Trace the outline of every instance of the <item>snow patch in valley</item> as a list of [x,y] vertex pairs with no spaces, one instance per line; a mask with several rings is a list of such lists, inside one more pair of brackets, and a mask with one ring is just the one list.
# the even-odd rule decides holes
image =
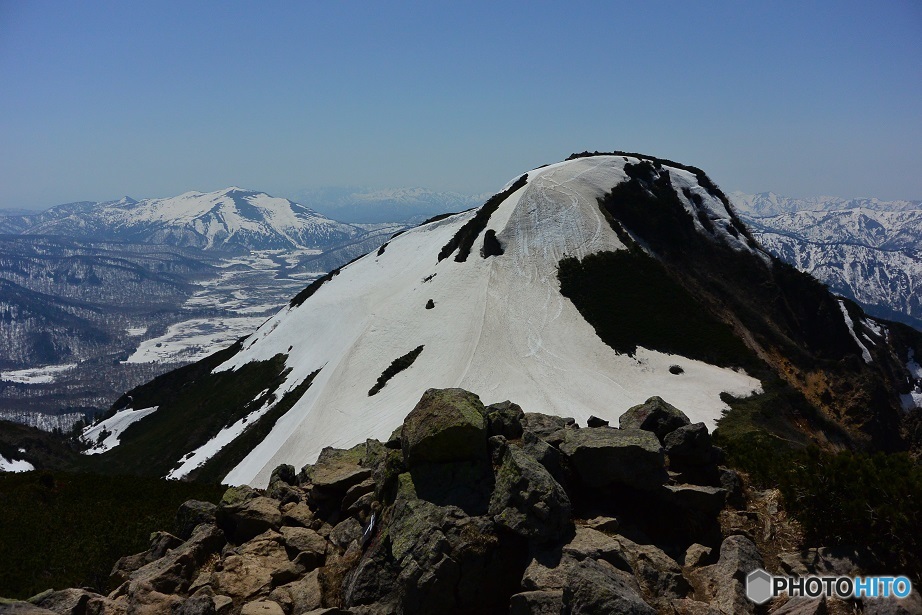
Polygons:
[[[473,391],[487,404],[510,399],[529,411],[575,417],[582,424],[593,414],[614,423],[629,408],[656,394],[680,408],[695,422],[703,421],[711,430],[727,406],[720,399],[721,392],[743,397],[762,391],[760,382],[744,373],[638,347],[635,357],[619,354],[602,342],[569,300],[560,294],[556,268],[561,258],[624,248],[600,212],[596,199],[625,179],[623,156],[599,156],[556,164],[529,172],[528,184],[508,197],[491,218],[488,228],[494,229],[505,251],[503,257],[480,258],[481,235],[466,262],[437,258],[438,252],[476,212],[468,211],[403,233],[379,257],[374,251],[345,268],[301,306],[284,308],[244,341],[244,349],[214,371],[223,371],[286,352],[290,371],[282,390],[288,390],[322,366],[312,385],[247,457],[224,478],[224,483],[266,485],[272,469],[284,462],[299,466],[315,461],[323,446],[348,448],[369,438],[385,439],[398,426],[427,388],[459,387]],[[421,344],[426,348],[411,368],[395,376],[376,396],[366,394],[389,362]],[[670,365],[681,365],[683,374],[669,372]],[[425,310],[429,298],[436,308]]]
[[55,382],[57,375],[75,368],[77,364],[70,364],[24,369],[6,372],[0,374],[0,380],[16,383],[25,384],[49,384]]
[[0,472],[8,472],[15,473],[26,472],[35,470],[34,466],[30,463],[24,460],[9,460],[0,454]]
[[144,335],[148,331],[149,327],[147,326],[142,326],[138,327],[132,327],[126,329],[126,334],[130,337],[136,337]]
[[82,453],[86,455],[100,454],[112,449],[118,445],[120,436],[128,426],[156,411],[158,406],[147,408],[136,410],[130,408],[118,411],[111,417],[94,425],[86,426],[81,435],[81,440],[93,446]]
[[153,363],[194,362],[206,357],[213,353],[215,349],[225,347],[253,331],[264,321],[266,317],[229,317],[210,319],[192,319],[171,325],[164,335],[143,341],[138,348],[125,362],[130,363]]

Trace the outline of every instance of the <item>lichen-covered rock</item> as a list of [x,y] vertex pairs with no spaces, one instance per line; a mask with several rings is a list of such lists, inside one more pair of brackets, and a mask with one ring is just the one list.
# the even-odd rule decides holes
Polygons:
[[656,615],[656,610],[644,601],[634,586],[631,575],[615,568],[606,562],[587,559],[570,568],[568,582],[563,591],[563,611],[573,615],[609,613],[616,613],[626,615]]
[[563,440],[558,449],[568,458],[582,483],[591,489],[616,485],[623,485],[645,490],[655,489],[668,480],[663,451],[657,438],[650,432],[637,429],[619,429],[601,427],[592,429],[562,430]]
[[520,406],[507,400],[496,404],[492,404],[485,409],[485,415],[488,425],[488,436],[494,436],[499,435],[504,437],[509,440],[513,440],[521,438],[523,431],[522,420],[525,415]]
[[619,419],[619,426],[623,429],[640,429],[654,433],[662,443],[667,434],[683,426],[691,424],[689,418],[680,410],[657,396],[653,396],[642,404],[629,408]]
[[487,437],[486,421],[484,417],[484,407],[477,395],[460,389],[430,389],[425,392],[417,405],[405,419],[401,434],[402,448],[405,460],[411,469],[415,464],[430,462],[469,461],[485,461],[487,453],[486,443]]
[[302,471],[304,475],[314,488],[324,491],[344,494],[349,488],[371,477],[372,470],[361,465],[365,452],[365,443],[347,450],[327,447],[323,449],[315,463],[304,467]]
[[565,474],[563,468],[561,460],[562,456],[559,450],[548,444],[532,431],[524,431],[521,443],[521,449],[544,467],[554,478],[560,484],[566,486]]
[[507,446],[496,474],[496,483],[489,507],[489,513],[497,524],[525,538],[551,539],[562,534],[570,524],[571,504],[567,494],[542,465],[514,446]]
[[572,540],[562,548],[563,554],[579,561],[588,559],[605,561],[617,568],[626,571],[632,570],[630,564],[624,554],[622,545],[612,537],[591,528],[578,526]]

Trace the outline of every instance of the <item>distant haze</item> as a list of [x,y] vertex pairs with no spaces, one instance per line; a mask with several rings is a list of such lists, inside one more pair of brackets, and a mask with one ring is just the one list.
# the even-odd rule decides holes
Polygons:
[[826,194],[889,199],[922,199],[919,146],[922,138],[921,4],[896,1],[873,6],[857,1],[801,3],[385,3],[159,3],[61,2],[0,2],[0,207],[36,209],[72,201],[164,197],[237,185],[288,197],[323,186],[424,186],[433,191],[474,194],[496,191],[516,173],[586,150],[643,152],[699,166],[726,190],[808,197]]

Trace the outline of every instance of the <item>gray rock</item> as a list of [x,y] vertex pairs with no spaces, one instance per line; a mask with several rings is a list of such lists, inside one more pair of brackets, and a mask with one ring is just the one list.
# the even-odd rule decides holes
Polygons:
[[690,424],[690,420],[682,411],[655,395],[642,404],[629,408],[619,419],[619,426],[623,429],[641,429],[655,433],[661,443],[667,434],[683,426]]
[[522,537],[549,540],[561,535],[570,524],[571,505],[568,495],[544,467],[524,452],[513,446],[507,446],[496,474],[496,483],[489,507],[489,513],[497,524]]
[[706,520],[715,518],[723,508],[726,502],[726,491],[722,488],[693,485],[665,485],[668,494],[667,501],[672,505],[684,511],[700,515]]
[[240,502],[228,505],[224,505],[223,501],[216,514],[216,519],[220,527],[224,530],[231,541],[237,544],[245,542],[269,529],[279,529],[282,519],[279,501],[263,496],[252,497]]
[[632,585],[633,578],[628,574],[619,570],[604,562],[588,559],[578,563],[569,570],[568,583],[563,592],[563,612],[575,615],[594,615],[604,613],[616,613],[626,615],[656,615],[656,610],[644,601]]
[[402,451],[409,467],[426,462],[474,461],[487,460],[487,429],[483,405],[477,396],[461,389],[428,389],[416,406],[405,419],[401,435]]
[[525,412],[521,420],[524,431],[533,433],[539,437],[544,438],[555,432],[568,427],[575,426],[575,419],[571,418],[547,415],[539,413],[535,413]]
[[311,570],[323,564],[327,551],[327,541],[316,532],[310,529],[301,527],[281,527],[282,542],[285,547],[289,557],[304,566],[306,570]]
[[319,582],[319,569],[315,569],[298,580],[274,588],[267,598],[280,604],[286,612],[296,614],[321,608],[321,590]]
[[569,460],[583,484],[592,489],[614,485],[624,485],[646,490],[656,489],[668,480],[663,450],[653,433],[637,429],[619,429],[601,427],[592,429],[572,430],[563,430],[564,440],[558,448]]
[[188,539],[192,534],[195,528],[202,523],[215,523],[215,514],[218,507],[213,503],[195,500],[190,500],[185,502],[179,507],[176,517],[176,523],[178,530],[178,536],[184,540]]
[[35,606],[52,611],[60,615],[83,615],[86,611],[87,603],[94,598],[102,598],[102,596],[83,589],[65,589],[45,595],[42,599],[35,601]]
[[745,576],[757,568],[764,568],[763,560],[756,547],[749,538],[739,535],[733,535],[726,538],[721,545],[719,558],[716,564],[697,569],[689,573],[700,594],[709,597],[711,606],[725,613],[756,613],[756,605],[747,598],[745,592]]
[[688,547],[684,556],[683,566],[695,568],[706,564],[712,553],[712,549],[703,545],[695,543]]
[[630,572],[632,568],[626,556],[621,542],[599,531],[586,527],[578,527],[572,540],[562,548],[562,553],[578,561],[588,559],[605,561],[617,568]]
[[349,517],[337,524],[331,532],[329,538],[333,544],[343,549],[347,548],[352,541],[357,541],[361,539],[363,531],[361,524],[354,518]]
[[325,447],[314,464],[306,466],[302,469],[305,479],[311,483],[314,488],[324,492],[342,495],[351,487],[368,479],[372,476],[373,470],[362,466],[362,461],[367,450],[364,443],[347,450]]
[[563,590],[542,590],[518,593],[510,597],[510,602],[509,615],[558,615],[562,612],[563,604]]
[[551,446],[541,439],[532,431],[524,431],[522,439],[522,451],[529,455],[544,467],[554,478],[560,485],[565,485],[565,476],[561,462],[562,456],[559,450]]
[[735,470],[724,467],[718,467],[719,486],[727,491],[727,503],[737,509],[745,507],[745,496],[743,483],[739,473]]
[[197,595],[184,600],[177,610],[174,613],[174,615],[216,615],[215,603],[212,596],[204,595]]
[[861,600],[864,615],[917,615],[922,613],[922,598],[917,589],[913,589],[909,596],[903,599],[898,599],[894,597]]
[[671,601],[672,612],[676,615],[728,615],[716,609],[707,603],[688,599],[676,599]]
[[259,601],[249,602],[241,607],[240,615],[285,615],[285,614],[281,606],[276,602],[268,600],[261,600]]
[[0,614],[5,615],[57,615],[54,611],[41,607],[26,601],[10,600],[0,600]]
[[282,523],[286,526],[296,526],[312,528],[316,522],[319,526],[319,520],[316,519],[312,510],[306,504],[300,503],[289,504],[282,507]]
[[665,451],[669,459],[671,466],[687,466],[706,465],[714,462],[714,454],[710,436],[704,422],[682,426],[668,433],[663,439]]
[[619,529],[620,523],[618,519],[611,517],[600,516],[586,521],[583,525],[589,528],[605,533],[614,533]]
[[155,532],[151,537],[151,545],[147,551],[137,554],[122,557],[116,563],[110,573],[109,584],[113,587],[120,585],[128,580],[131,573],[148,564],[164,556],[168,551],[181,545],[184,540],[165,532]]
[[524,414],[520,406],[507,400],[496,404],[492,404],[485,409],[485,417],[487,421],[488,435],[493,436],[500,435],[509,440],[515,440],[521,438],[523,431],[522,421]]
[[187,591],[194,574],[211,555],[219,551],[226,542],[225,535],[214,525],[202,524],[197,526],[191,538],[168,553],[163,557],[148,564],[131,573],[129,578],[131,585],[139,584],[150,587],[152,591],[164,594],[175,594]]
[[593,428],[598,427],[602,427],[609,426],[609,421],[604,420],[593,415],[587,420],[587,427]]

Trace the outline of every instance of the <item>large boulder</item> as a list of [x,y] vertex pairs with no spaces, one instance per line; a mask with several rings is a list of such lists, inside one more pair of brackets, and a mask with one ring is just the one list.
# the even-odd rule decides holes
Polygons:
[[424,462],[485,461],[487,457],[487,425],[484,416],[484,407],[477,395],[460,389],[428,389],[416,406],[405,419],[401,435],[402,448],[405,460],[410,467]]
[[562,417],[537,413],[527,412],[522,416],[521,423],[525,432],[531,432],[539,437],[544,438],[555,432],[568,427],[576,427],[575,419],[567,417]]
[[197,526],[203,523],[215,523],[215,517],[217,506],[213,503],[195,500],[189,500],[182,504],[177,512],[176,518],[176,522],[178,530],[178,536],[185,540],[189,538]]
[[561,535],[570,524],[571,505],[568,495],[543,466],[517,447],[507,446],[496,474],[496,484],[489,506],[489,513],[497,524],[525,538],[534,538],[549,540]]
[[653,396],[642,404],[629,408],[619,419],[619,426],[623,429],[640,429],[655,433],[661,443],[667,434],[683,426],[691,424],[689,418],[680,410],[657,396]]
[[630,574],[619,570],[604,561],[585,559],[569,569],[567,586],[563,589],[563,611],[572,615],[610,613],[616,613],[626,615],[656,615],[656,610],[644,601],[638,592],[633,579]]
[[309,482],[315,490],[319,490],[331,494],[344,494],[349,488],[370,478],[373,471],[369,468],[363,467],[362,463],[365,453],[366,446],[364,443],[346,450],[327,447],[322,450],[316,462],[302,468],[302,480]]
[[558,432],[564,437],[558,449],[568,458],[582,483],[591,489],[617,485],[630,486],[638,489],[651,490],[658,488],[668,480],[663,451],[659,441],[651,432],[638,429],[617,429],[605,427],[588,429],[568,429]]
[[129,577],[128,585],[148,587],[153,591],[164,594],[172,594],[184,592],[189,588],[194,575],[204,562],[223,547],[226,542],[224,533],[215,526],[208,524],[200,524],[195,530],[192,536],[186,542],[171,550],[161,558],[151,562],[132,572]]

